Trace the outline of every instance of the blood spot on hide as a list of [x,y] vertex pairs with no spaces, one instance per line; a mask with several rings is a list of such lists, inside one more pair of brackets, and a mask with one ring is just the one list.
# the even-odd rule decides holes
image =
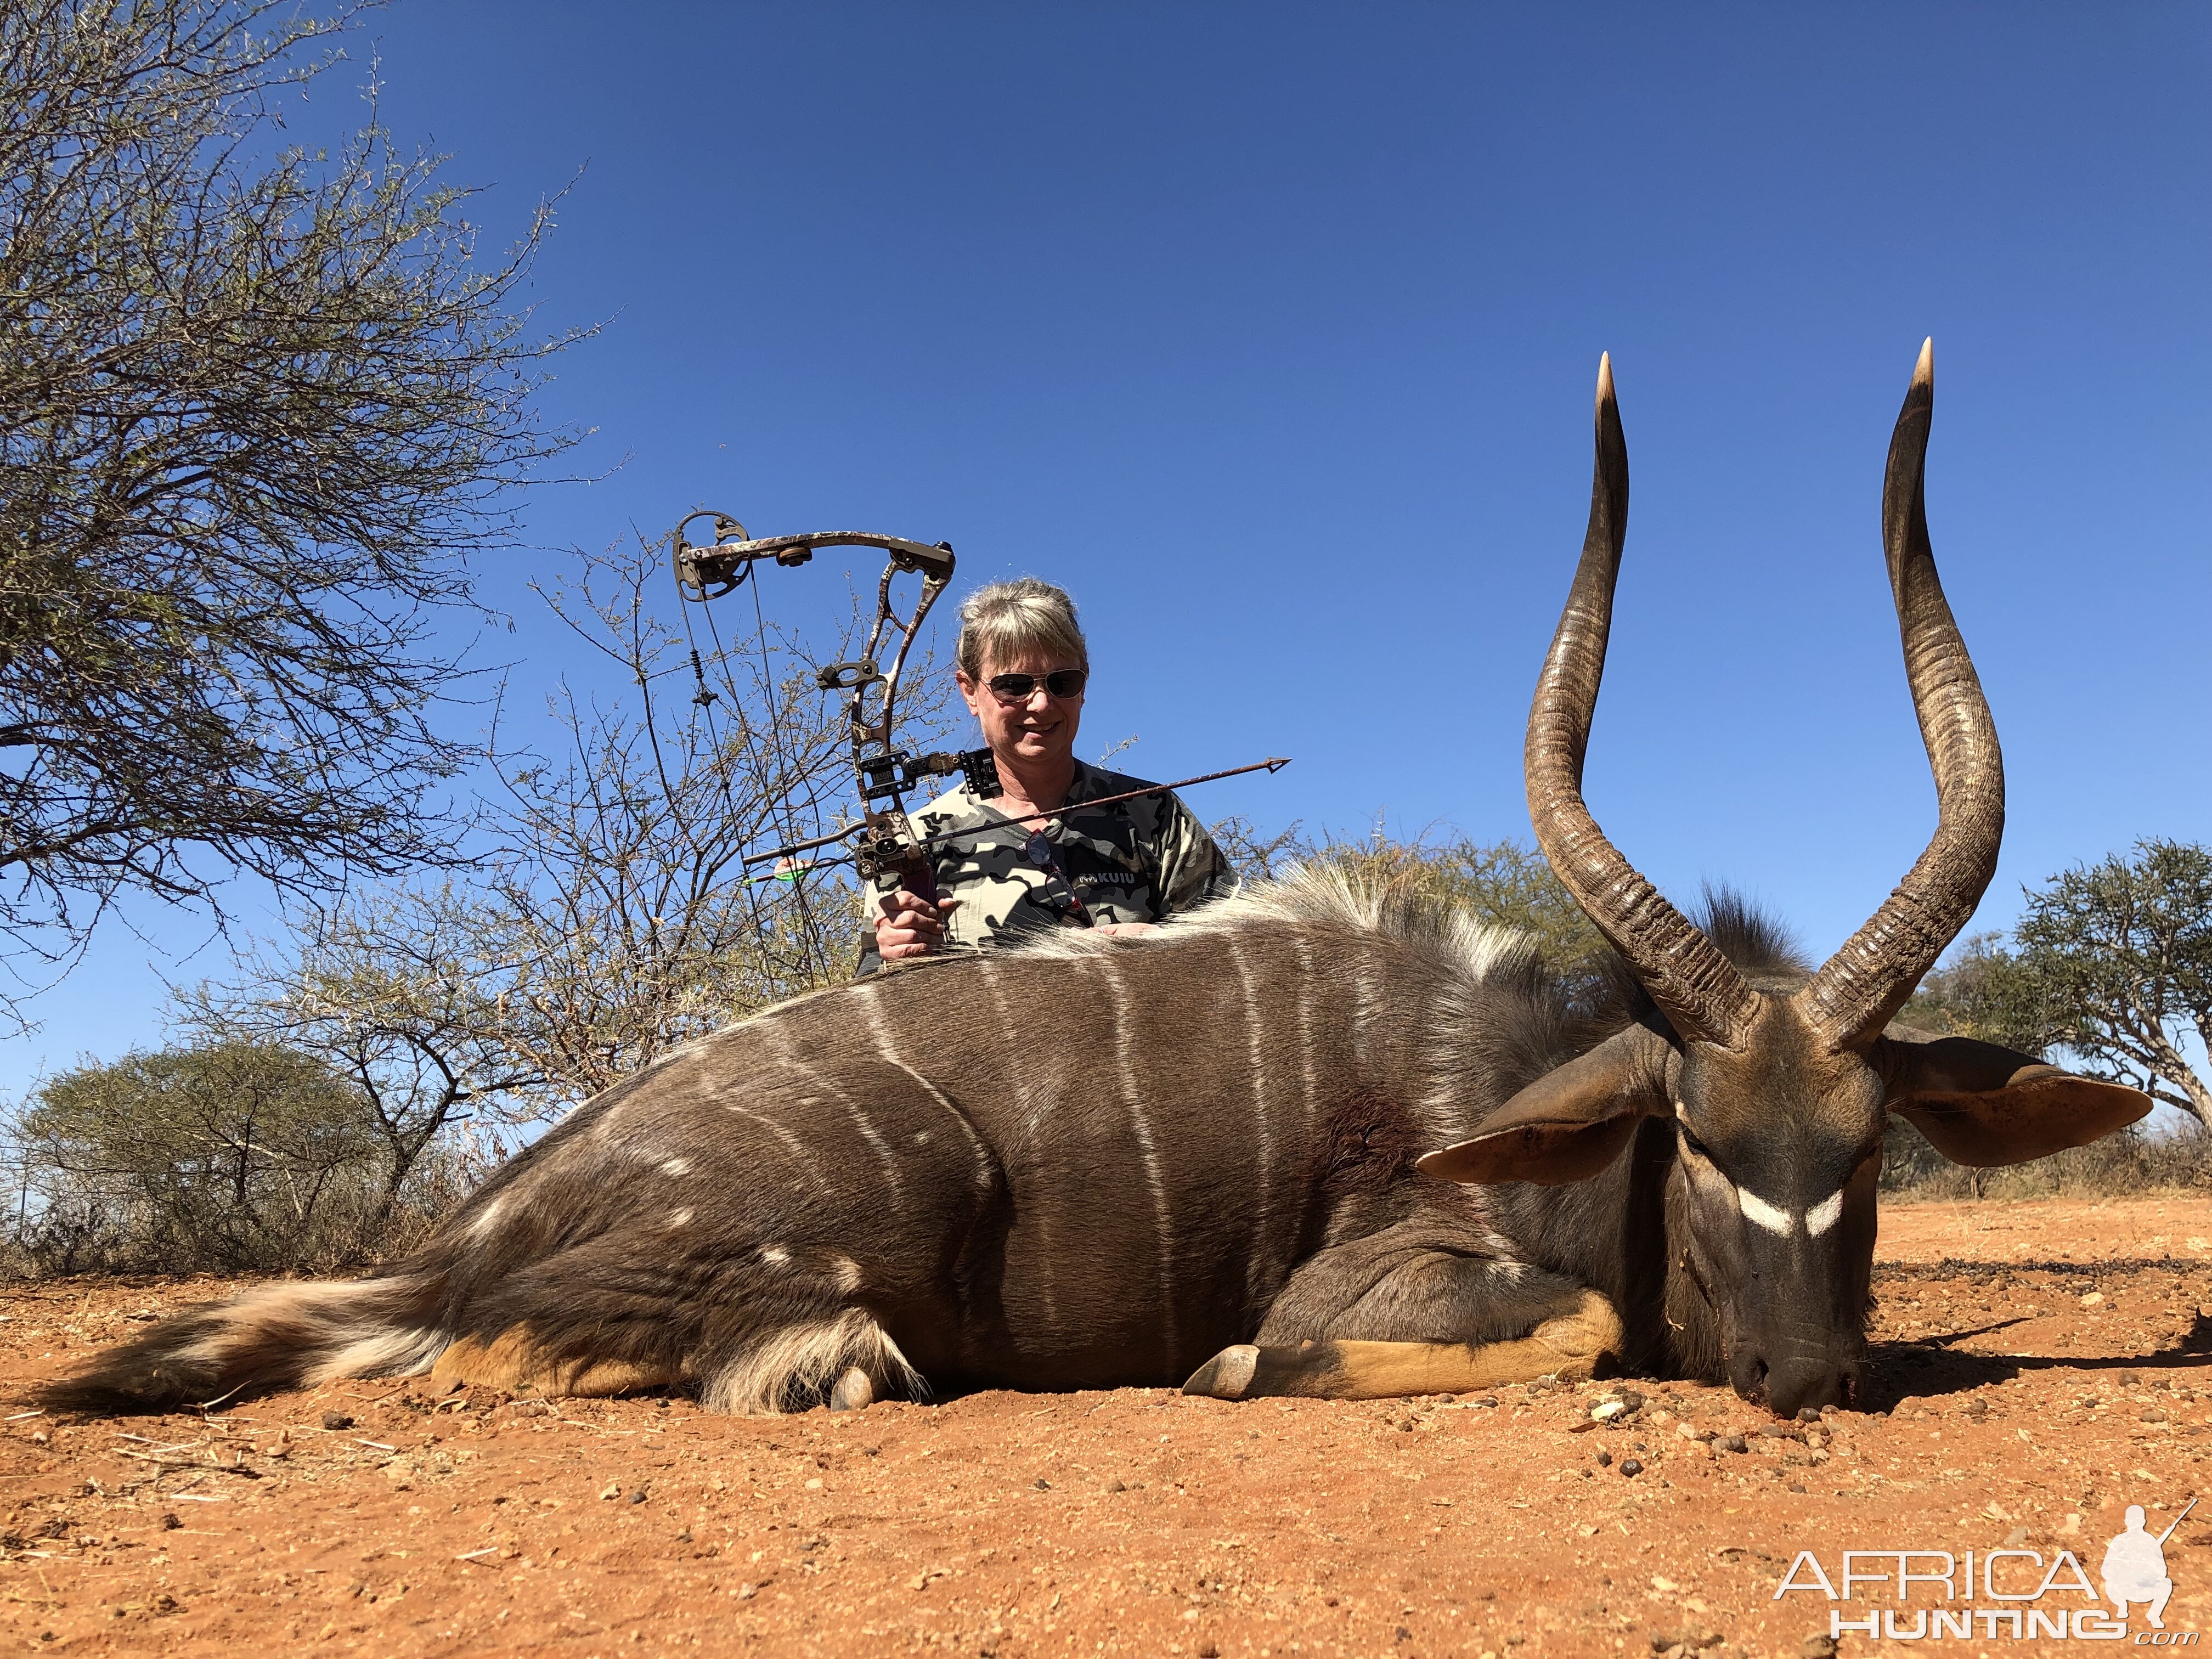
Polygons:
[[1333,1195],[1380,1191],[1402,1178],[1418,1156],[1404,1115],[1395,1103],[1379,1096],[1362,1092],[1332,1110],[1322,1121],[1315,1163],[1316,1184]]

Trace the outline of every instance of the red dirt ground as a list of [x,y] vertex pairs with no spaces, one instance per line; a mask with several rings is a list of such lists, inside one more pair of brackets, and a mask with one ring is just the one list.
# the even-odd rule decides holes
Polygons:
[[[1871,1413],[1835,1413],[1802,1439],[1761,1435],[1768,1420],[1723,1389],[1629,1382],[1394,1403],[1213,1402],[1143,1389],[1039,1397],[988,1392],[933,1407],[887,1403],[846,1418],[714,1419],[684,1400],[542,1403],[471,1391],[437,1400],[408,1382],[347,1383],[200,1415],[66,1423],[17,1416],[0,1435],[0,1647],[76,1654],[655,1655],[667,1653],[1235,1656],[1639,1656],[1674,1649],[1713,1659],[1826,1653],[1830,1603],[1817,1593],[1773,1594],[1800,1549],[1838,1577],[1843,1549],[2075,1551],[2093,1574],[2127,1504],[2145,1504],[2155,1532],[2205,1483],[2212,1437],[2212,1199],[2192,1194],[2093,1202],[1900,1206],[1884,1212]],[[11,1398],[166,1309],[226,1291],[219,1281],[55,1283],[0,1291],[0,1391]],[[2212,1504],[2168,1542],[2169,1631],[2212,1626]],[[2052,1651],[2000,1626],[1949,1652]],[[1646,1400],[1621,1423],[1593,1425],[1591,1407],[1626,1386]],[[2087,1605],[2055,1589],[2039,1607]]]

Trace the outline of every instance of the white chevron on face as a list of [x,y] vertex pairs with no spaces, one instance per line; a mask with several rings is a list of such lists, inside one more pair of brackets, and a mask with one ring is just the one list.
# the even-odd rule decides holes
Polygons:
[[1746,1218],[1754,1224],[1777,1235],[1786,1236],[1791,1231],[1793,1218],[1788,1211],[1759,1198],[1747,1188],[1738,1188],[1737,1192],[1740,1210]]
[[1840,1188],[1806,1212],[1805,1220],[1808,1234],[1817,1237],[1832,1227],[1840,1218],[1844,1194]]
[[[1778,1236],[1789,1236],[1796,1219],[1790,1211],[1765,1200],[1741,1187],[1737,1190],[1739,1207],[1745,1218],[1754,1224]],[[1840,1188],[1804,1213],[1803,1221],[1808,1236],[1817,1237],[1833,1227],[1840,1218],[1844,1194]]]

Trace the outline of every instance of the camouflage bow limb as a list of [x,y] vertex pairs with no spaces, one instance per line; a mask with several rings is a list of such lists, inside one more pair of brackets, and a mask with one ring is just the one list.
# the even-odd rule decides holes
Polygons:
[[[748,866],[850,840],[856,869],[881,893],[906,889],[933,901],[937,893],[929,859],[908,823],[903,793],[927,777],[950,775],[968,767],[966,757],[944,752],[915,757],[894,746],[897,691],[908,653],[926,616],[952,576],[955,562],[952,547],[859,532],[829,532],[754,539],[728,514],[702,511],[685,517],[672,537],[674,569],[680,593],[687,601],[703,602],[733,592],[763,559],[787,568],[805,565],[819,548],[859,545],[884,550],[888,558],[878,585],[876,616],[861,659],[825,665],[816,675],[822,690],[844,692],[847,732],[862,811],[861,824],[827,836],[799,841],[746,860]],[[923,584],[911,614],[902,617],[892,602],[892,581],[907,572],[921,574]],[[715,538],[710,543],[692,544],[686,534],[691,523],[711,519]],[[887,672],[878,665],[887,632],[899,640]],[[996,793],[994,780],[978,793]]]

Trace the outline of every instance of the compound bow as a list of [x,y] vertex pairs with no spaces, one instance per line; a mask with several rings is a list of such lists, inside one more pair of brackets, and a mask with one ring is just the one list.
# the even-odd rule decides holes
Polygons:
[[[700,604],[733,592],[763,559],[787,568],[807,564],[817,549],[841,546],[875,547],[889,556],[878,585],[876,615],[861,659],[824,665],[816,674],[822,690],[844,692],[847,732],[863,813],[860,825],[746,858],[746,868],[849,839],[855,842],[850,857],[861,878],[885,893],[902,886],[927,899],[937,896],[930,861],[908,823],[903,793],[925,778],[963,773],[980,798],[996,796],[1000,788],[988,751],[912,755],[894,744],[897,690],[909,651],[929,611],[951,579],[956,558],[949,543],[928,545],[904,538],[854,532],[831,532],[751,539],[740,522],[725,514],[697,511],[681,520],[673,535],[673,563],[680,595]],[[923,582],[911,614],[902,617],[891,598],[896,576],[920,573]],[[714,541],[693,544],[688,528],[702,518],[714,520]],[[898,638],[887,672],[877,660],[887,633]]]

